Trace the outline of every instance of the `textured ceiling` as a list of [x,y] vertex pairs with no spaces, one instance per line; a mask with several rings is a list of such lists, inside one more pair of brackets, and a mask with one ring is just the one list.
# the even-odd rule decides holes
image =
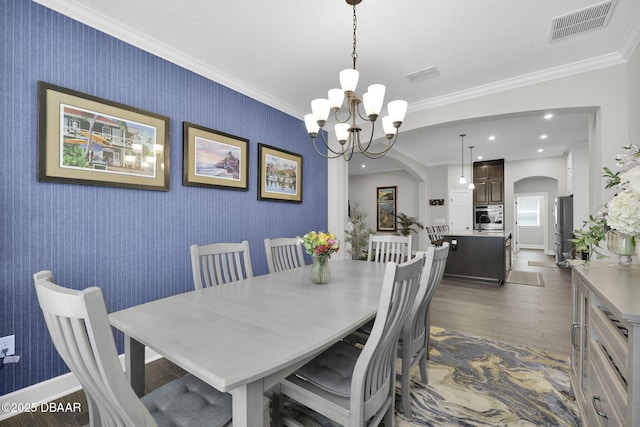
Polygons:
[[[387,87],[387,100],[404,99],[409,102],[409,111],[418,111],[426,107],[519,85],[625,62],[640,40],[640,0],[618,0],[607,26],[558,41],[550,41],[552,19],[600,3],[592,0],[519,1],[509,0],[464,1],[406,0],[364,0],[357,6],[358,26],[357,35],[359,82],[359,94],[370,83],[384,83]],[[352,33],[352,8],[343,0],[281,0],[244,2],[199,0],[182,1],[174,0],[36,0],[44,5],[297,117],[308,112],[310,99],[326,96],[327,89],[339,86],[338,71],[351,67]],[[557,112],[554,120],[541,124],[539,114],[512,123],[504,118],[486,123],[476,122],[425,129],[418,123],[411,123],[411,132],[401,132],[397,151],[430,164],[457,163],[460,158],[459,133],[466,133],[465,145],[486,145],[486,157],[521,158],[541,132],[549,132],[544,153],[552,155],[566,151],[572,144],[586,141],[587,112]],[[404,76],[432,66],[438,67],[438,76],[412,84]],[[502,134],[492,145],[485,144],[485,133]],[[378,168],[390,167],[379,161]],[[543,127],[554,126],[553,133]]]

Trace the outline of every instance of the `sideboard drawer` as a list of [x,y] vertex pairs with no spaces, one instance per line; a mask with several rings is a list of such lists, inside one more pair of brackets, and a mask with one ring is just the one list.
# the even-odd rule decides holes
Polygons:
[[589,372],[587,403],[590,412],[596,413],[596,408],[608,415],[609,424],[601,424],[604,425],[617,425],[624,426],[624,422],[611,424],[614,420],[619,419],[624,421],[627,408],[627,392],[607,355],[598,342],[591,340],[591,364]]
[[591,305],[590,318],[592,325],[592,332],[597,334],[597,339],[606,349],[608,354],[619,371],[625,382],[628,377],[628,338],[622,333],[627,331],[626,327],[610,313],[604,308],[598,305],[594,298]]
[[610,394],[605,385],[602,374],[596,366],[592,365],[589,374],[589,379],[587,389],[587,398],[586,407],[588,426],[617,427],[626,426],[625,418],[616,406],[612,399]]

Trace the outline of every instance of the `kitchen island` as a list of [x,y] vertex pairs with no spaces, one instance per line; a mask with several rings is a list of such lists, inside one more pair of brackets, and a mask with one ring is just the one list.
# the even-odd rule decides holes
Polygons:
[[444,273],[446,277],[483,283],[503,284],[511,267],[511,234],[500,231],[478,231],[464,230],[458,231],[454,230],[443,236],[445,241],[449,242],[450,249]]

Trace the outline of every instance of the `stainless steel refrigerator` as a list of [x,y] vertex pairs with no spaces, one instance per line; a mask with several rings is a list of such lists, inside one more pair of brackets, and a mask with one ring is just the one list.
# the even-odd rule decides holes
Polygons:
[[554,243],[556,264],[560,267],[565,268],[570,267],[565,260],[573,258],[573,243],[570,241],[573,237],[573,196],[560,196],[555,199],[554,206],[554,235],[555,239]]

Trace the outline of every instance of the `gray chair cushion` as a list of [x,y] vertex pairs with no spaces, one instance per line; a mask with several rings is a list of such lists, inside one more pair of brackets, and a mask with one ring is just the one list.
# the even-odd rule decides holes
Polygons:
[[221,392],[210,386],[191,374],[188,374],[165,385],[142,397],[142,401],[160,427],[180,427],[223,426],[231,421],[232,415],[232,398],[230,394]]
[[305,365],[296,372],[297,376],[329,392],[342,397],[350,397],[351,382],[354,366],[362,350],[342,341],[336,344]]

